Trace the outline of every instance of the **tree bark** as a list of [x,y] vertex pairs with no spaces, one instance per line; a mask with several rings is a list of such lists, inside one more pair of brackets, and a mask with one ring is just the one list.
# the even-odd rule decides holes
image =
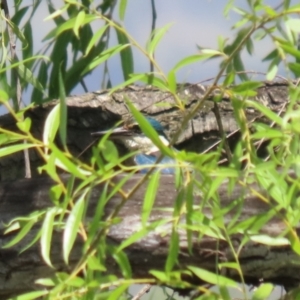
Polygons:
[[[172,208],[177,194],[174,184],[174,179],[172,175],[162,175],[157,193],[155,205],[149,220],[153,222],[159,220],[171,220],[149,234],[126,249],[132,268],[134,278],[144,278],[149,276],[148,271],[154,269],[163,270],[168,253],[172,223],[172,212],[160,208]],[[287,290],[298,285],[300,278],[300,257],[291,250],[289,246],[277,246],[271,247],[249,241],[239,254],[239,259],[246,284],[257,284],[261,281],[284,285]],[[37,287],[33,284],[35,279],[53,274],[54,270],[46,266],[39,252],[39,244],[20,254],[18,252],[36,235],[36,227],[23,241],[12,248],[0,249],[0,299]],[[14,233],[3,235],[4,226],[9,220],[52,205],[49,196],[49,190],[53,182],[48,178],[42,178],[26,179],[0,184],[0,245],[4,245],[13,237]],[[223,262],[234,262],[234,257],[229,245],[225,240],[205,236],[200,239],[198,230],[193,233],[192,246],[193,255],[189,255],[186,230],[179,230],[180,253],[177,266],[183,267],[191,265],[216,272],[216,261]],[[254,195],[253,190],[266,194],[254,183],[247,188],[237,185],[229,195],[226,181],[220,187],[218,191],[222,202],[222,207],[226,207],[235,200],[237,206],[224,216],[225,223],[229,223],[238,209],[242,208],[240,221],[255,216],[260,216],[270,210],[270,206]],[[142,227],[140,218],[142,209],[142,205],[147,183],[145,183],[132,198],[127,201],[119,213],[120,223],[112,226],[107,236],[110,243],[118,244],[125,240]],[[61,233],[56,233],[52,243],[51,258],[56,270],[68,270],[61,257]],[[271,236],[278,236],[285,228],[284,222],[278,218],[273,218],[264,227],[261,232]],[[103,186],[95,187],[91,197],[87,218],[92,217]],[[123,199],[117,193],[106,205],[106,218]],[[70,264],[74,264],[80,259],[82,243],[79,239],[72,253]],[[136,174],[125,183],[124,190],[128,191],[135,185],[142,175]],[[223,267],[220,273],[239,281],[239,276],[235,270]],[[116,274],[120,272],[116,263],[109,257],[108,272]],[[241,247],[242,236],[237,234],[231,237],[235,250]],[[194,205],[200,205],[203,200],[200,196],[194,196]],[[212,217],[211,210],[207,206],[203,210],[208,219]],[[201,284],[201,280],[194,278],[184,278],[192,283]],[[122,178],[122,174],[113,180],[118,183]],[[185,215],[180,218],[184,224]],[[242,199],[242,204],[236,199]],[[65,176],[64,181],[69,177]]]

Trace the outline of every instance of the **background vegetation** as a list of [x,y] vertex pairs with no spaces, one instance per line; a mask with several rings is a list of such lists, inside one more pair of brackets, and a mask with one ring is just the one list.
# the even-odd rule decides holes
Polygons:
[[[186,207],[186,223],[184,227],[189,236],[192,229],[199,231],[199,238],[204,234],[223,239],[232,245],[231,236],[236,233],[245,233],[243,244],[251,240],[251,234],[259,234],[261,226],[281,208],[285,208],[286,213],[281,216],[287,227],[282,235],[296,253],[300,253],[300,243],[294,228],[298,224],[300,211],[297,202],[299,186],[296,178],[289,187],[285,182],[288,170],[293,169],[298,173],[299,157],[299,111],[294,109],[298,99],[299,90],[297,85],[290,85],[290,101],[283,116],[274,113],[262,105],[249,99],[262,83],[251,79],[252,75],[243,68],[242,50],[252,55],[255,48],[266,38],[272,41],[272,51],[263,59],[269,63],[265,78],[272,81],[277,74],[280,62],[284,67],[286,80],[300,76],[298,41],[300,4],[292,6],[290,1],[283,1],[275,8],[262,1],[247,0],[248,10],[238,8],[233,1],[227,1],[224,10],[225,15],[232,9],[240,14],[240,20],[233,28],[234,39],[229,41],[219,36],[217,49],[195,48],[195,54],[180,60],[166,75],[155,58],[155,52],[170,25],[153,29],[146,45],[141,45],[126,30],[123,26],[112,18],[113,12],[117,9],[121,22],[126,14],[127,1],[65,1],[59,9],[54,9],[51,1],[47,1],[49,12],[48,18],[55,22],[56,28],[45,35],[46,47],[36,53],[32,52],[34,40],[31,19],[42,1],[33,1],[32,5],[24,6],[22,1],[14,0],[15,11],[11,18],[2,14],[3,29],[1,38],[0,101],[14,117],[22,133],[16,133],[1,129],[1,144],[0,157],[35,147],[46,163],[40,168],[56,181],[51,191],[53,207],[13,221],[9,224],[8,232],[19,228],[19,234],[6,247],[12,246],[25,236],[36,223],[41,223],[41,229],[31,244],[40,242],[43,259],[51,267],[50,249],[53,230],[63,231],[63,258],[68,265],[70,252],[78,234],[84,242],[82,258],[69,274],[57,272],[55,278],[44,278],[39,280],[40,285],[48,288],[30,293],[19,299],[36,299],[43,296],[52,299],[124,299],[129,297],[126,292],[129,286],[136,283],[164,284],[175,287],[199,289],[182,280],[174,270],[179,250],[177,221],[183,212],[182,207]],[[132,279],[131,268],[124,250],[136,240],[148,234],[154,227],[147,223],[156,193],[150,193],[158,185],[160,174],[153,169],[140,181],[149,180],[149,190],[144,200],[143,227],[140,232],[119,246],[113,247],[106,242],[105,234],[113,222],[117,222],[117,211],[105,220],[101,220],[104,205],[122,186],[117,187],[109,194],[103,193],[93,220],[86,224],[84,218],[92,186],[105,182],[108,186],[116,174],[115,167],[121,167],[121,171],[129,171],[128,177],[136,171],[134,167],[128,169],[123,166],[124,157],[119,157],[113,144],[105,138],[100,141],[89,164],[84,163],[72,156],[67,147],[66,116],[67,112],[65,97],[79,84],[85,87],[85,78],[101,64],[105,65],[101,86],[114,90],[132,83],[151,84],[174,95],[174,107],[184,112],[183,127],[200,110],[204,102],[216,86],[225,94],[230,95],[242,138],[233,153],[227,152],[228,166],[218,166],[221,149],[226,143],[226,133],[222,132],[224,140],[219,149],[209,154],[200,154],[177,152],[161,144],[141,114],[128,102],[131,112],[141,127],[159,147],[164,154],[177,160],[176,187],[179,191],[172,219],[168,220],[172,226],[172,238],[164,272],[153,271],[154,278],[139,280]],[[193,207],[193,194],[201,189],[207,204],[219,217],[224,213],[220,206],[217,192],[218,185],[226,178],[230,178],[229,190],[240,178],[242,172],[245,184],[254,179],[263,187],[268,187],[271,181],[276,188],[269,192],[275,202],[275,208],[253,228],[249,219],[242,223],[236,218],[229,224],[225,224],[221,217],[212,220],[209,228],[204,226],[195,227],[202,209]],[[176,95],[178,70],[186,66],[201,61],[208,63],[215,59],[220,61],[219,69],[203,99],[191,111],[185,111],[184,101]],[[47,118],[42,140],[38,140],[30,134],[31,121],[23,114],[31,106],[21,107],[21,95],[29,86],[33,87],[31,95],[31,103],[40,104],[55,98],[60,98],[60,104],[55,107]],[[192,274],[213,284],[217,282],[221,288],[219,294],[202,288],[203,294],[197,299],[230,299],[227,288],[238,285],[231,280],[196,267],[179,271]],[[254,124],[255,132],[250,131],[244,112],[245,107],[252,107],[260,111],[274,126],[258,123]],[[122,84],[112,87],[108,59],[119,54],[124,80]],[[150,70],[146,73],[134,74],[134,62],[133,49],[137,49],[149,60]],[[104,275],[106,259],[109,252],[119,265],[122,276]],[[258,157],[254,143],[262,139],[269,140],[267,159]],[[272,290],[272,285],[264,284],[253,294],[253,299],[265,299]],[[240,283],[244,281],[238,258],[238,251],[234,249],[237,261],[230,266],[240,273]],[[64,185],[57,173],[61,169],[71,175],[70,181]],[[276,239],[262,235],[258,237],[261,243],[276,243]],[[14,53],[14,36],[21,43],[22,53]],[[116,33],[119,42],[112,46],[109,41],[112,32]],[[58,133],[63,147],[59,150],[53,140]],[[276,176],[278,167],[282,167],[282,176]],[[74,178],[80,180],[80,184],[74,188]],[[124,195],[125,202],[135,190]],[[216,108],[221,97],[215,97]],[[179,137],[179,131],[173,138],[172,143]],[[261,196],[263,201],[269,202],[268,197]]]

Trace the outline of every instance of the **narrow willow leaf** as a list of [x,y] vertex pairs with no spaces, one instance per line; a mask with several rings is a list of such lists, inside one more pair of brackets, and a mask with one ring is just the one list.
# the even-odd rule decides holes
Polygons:
[[118,264],[121,270],[122,274],[124,278],[132,278],[132,273],[131,266],[128,259],[127,255],[122,251],[118,251],[118,252],[113,254],[113,257]]
[[60,117],[59,126],[59,133],[62,144],[64,148],[66,148],[67,130],[67,111],[66,96],[63,78],[62,75],[61,69],[60,68],[58,76],[59,80],[59,93],[60,107],[59,105],[60,110],[59,117]]
[[[289,240],[287,238],[283,237],[273,237],[266,235],[261,234],[257,235],[252,235],[250,236],[250,240],[256,243],[262,244],[270,246],[289,246],[290,244]],[[265,224],[264,222],[262,225]]]
[[27,83],[30,84],[34,87],[40,91],[45,94],[44,88],[39,81],[29,69],[22,64],[20,64],[17,69],[18,71],[19,76]]
[[55,280],[50,278],[42,278],[37,280],[36,279],[35,284],[39,284],[45,286],[55,286]]
[[22,43],[26,44],[27,42],[25,37],[22,31],[20,31],[19,27],[10,20],[8,19],[6,19],[6,22],[11,28],[14,33]]
[[17,300],[26,300],[41,299],[39,298],[46,295],[50,292],[46,290],[42,290],[44,291],[37,291],[31,292],[18,296],[17,296],[12,299]]
[[129,46],[128,44],[126,45],[118,45],[110,48],[103,52],[98,56],[94,58],[92,62],[90,62],[82,72],[80,75],[82,76],[91,71],[95,68],[102,63],[107,60],[114,55],[118,53],[124,49]]
[[238,283],[233,280],[217,274],[211,272],[203,269],[192,266],[189,266],[188,269],[192,271],[196,276],[205,282],[207,282],[214,285],[220,285],[230,287],[238,287]]
[[[59,36],[59,35],[68,30],[73,30],[74,27],[76,22],[77,17],[75,17],[66,21],[59,26],[57,27],[53,30],[45,37],[43,41],[44,41],[50,38]],[[92,22],[93,21],[98,19],[98,17],[94,15],[85,15],[85,18],[83,22],[82,20],[81,26],[83,26]]]
[[295,32],[299,33],[300,31],[300,20],[295,18],[292,18],[285,20],[284,25],[285,23],[285,26],[289,27],[289,29]]
[[45,262],[51,267],[53,267],[51,263],[50,255],[51,245],[53,230],[54,223],[54,219],[57,213],[57,208],[54,208],[47,211],[41,230],[41,238],[40,242],[41,246],[41,254]]
[[130,79],[127,80],[122,82],[121,84],[117,85],[114,87],[110,89],[109,94],[110,95],[114,93],[116,91],[122,88],[138,81],[143,79],[145,76],[145,74],[131,74]]
[[17,67],[21,67],[19,66],[26,64],[28,62],[35,61],[33,60],[43,59],[49,61],[49,58],[45,56],[39,55],[38,56],[34,56],[24,60],[16,62],[12,64],[7,66],[8,67],[2,68],[0,70],[0,74]]
[[79,39],[79,30],[84,24],[85,17],[86,15],[84,10],[81,10],[76,17],[73,29],[73,31],[77,38]]
[[246,100],[245,103],[248,106],[253,107],[262,113],[268,118],[272,121],[274,121],[277,125],[282,126],[283,124],[283,119],[274,112],[270,110],[270,109],[263,105],[257,102],[249,100]]
[[175,70],[171,70],[168,75],[168,85],[171,92],[175,94],[177,91],[177,86],[176,75],[174,71]]
[[[1,247],[4,248],[9,248],[13,246],[22,240],[27,234],[31,229],[36,222],[36,220],[31,220],[27,222],[21,227],[21,229],[13,239],[8,243]],[[10,228],[4,233],[8,233],[11,232],[11,228]],[[12,227],[15,228],[13,227],[17,228],[14,224]],[[20,224],[19,222],[18,224]]]
[[127,0],[121,0],[119,4],[119,17],[121,21],[124,21],[124,18],[127,5]]
[[[34,56],[33,55],[33,36],[31,22],[27,22],[24,27],[24,33],[26,40],[26,44],[25,42],[22,46],[23,58],[28,57]],[[33,63],[33,62],[29,64],[29,68],[31,68]]]
[[56,147],[55,144],[52,144],[51,147],[52,152],[55,163],[56,166],[74,175],[75,176],[84,180],[86,179],[86,176],[90,176],[91,175],[89,171],[86,171],[82,169],[78,166],[78,162],[77,164],[70,160],[66,155],[66,154]]
[[78,200],[75,204],[70,213],[66,222],[65,228],[63,236],[63,255],[64,261],[68,264],[70,252],[71,252],[73,246],[78,233],[78,230],[81,223],[85,205],[85,198],[88,191],[89,190],[85,190],[85,191]]
[[156,30],[152,33],[152,37],[150,42],[149,43],[148,49],[147,49],[150,56],[153,56],[153,54],[158,44],[166,32],[171,26],[173,24],[168,24],[163,27],[163,28]]
[[31,147],[36,147],[39,145],[31,144],[27,144],[21,143],[23,144],[19,144],[5,147],[0,148],[0,157],[6,156],[23,150],[26,149],[33,148]]
[[51,143],[53,142],[55,138],[59,127],[60,113],[60,104],[57,104],[51,111],[48,115],[44,126],[43,139],[43,143],[46,145],[45,152],[47,154],[49,150],[47,147]]
[[250,81],[245,81],[247,82],[243,82],[233,87],[232,90],[236,93],[247,92],[253,90],[255,90],[262,86],[263,84],[262,82]]
[[142,211],[142,217],[141,215],[143,226],[146,226],[146,224],[148,220],[152,210],[154,202],[155,202],[157,190],[158,190],[160,177],[160,172],[154,172],[151,176],[148,184],[144,199]]
[[27,117],[27,119],[26,117],[23,121],[17,122],[17,125],[20,130],[26,133],[28,133],[30,131],[31,125],[31,119]]
[[127,283],[123,283],[122,285],[114,289],[110,294],[108,298],[105,299],[109,300],[124,299],[125,299],[125,296],[126,292],[130,286],[132,284]]
[[56,9],[53,13],[46,17],[44,20],[45,21],[51,20],[61,15],[68,9],[70,5],[68,4],[65,5],[61,8],[60,9]]
[[296,58],[296,59],[300,59],[300,51],[292,45],[286,44],[282,44],[281,42],[280,46],[286,53],[290,54]]
[[129,108],[135,119],[136,120],[143,131],[154,143],[165,155],[172,157],[173,155],[171,150],[163,144],[154,128],[150,125],[146,119],[134,106],[131,102],[127,100],[126,102]]
[[300,255],[300,243],[299,238],[296,231],[292,229],[288,232],[287,238],[289,239],[289,240],[291,244],[291,246],[294,252],[298,255]]
[[274,286],[270,283],[263,283],[259,285],[259,286],[254,292],[253,296],[252,296],[251,300],[264,300],[269,298],[274,288]]
[[187,66],[187,65],[195,63],[200,61],[209,59],[215,56],[224,55],[224,53],[217,51],[220,54],[212,53],[201,53],[194,55],[193,55],[186,57],[177,63],[173,69],[176,72],[183,67]]
[[0,102],[4,103],[8,101],[9,100],[9,96],[8,95],[4,90],[0,90]]
[[266,77],[267,80],[272,81],[275,77],[278,71],[278,65],[274,64],[271,64],[268,70]]
[[167,259],[165,267],[165,271],[167,272],[171,272],[177,262],[179,251],[179,236],[177,231],[173,228],[173,229],[170,241],[169,250]]
[[121,243],[122,244],[118,247],[117,252],[122,250],[145,237],[149,232],[149,230],[147,229],[142,229],[132,234],[131,236]]
[[93,35],[91,39],[90,39],[85,51],[85,56],[86,56],[90,53],[91,49],[95,46],[96,42],[101,39],[102,36],[106,31],[108,27],[108,25],[101,27],[94,35]]
[[[125,81],[129,79],[130,79],[130,75],[134,72],[134,64],[132,50],[131,46],[124,48],[120,53],[123,76]],[[130,45],[130,42],[126,34],[118,30],[116,30],[117,37],[118,39],[118,43],[121,45]]]

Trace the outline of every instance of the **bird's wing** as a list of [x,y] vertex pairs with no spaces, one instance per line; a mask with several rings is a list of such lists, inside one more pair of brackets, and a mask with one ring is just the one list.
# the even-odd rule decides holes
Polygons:
[[[158,155],[137,154],[134,159],[135,163],[138,165],[154,165],[157,159]],[[159,164],[161,165],[166,164],[174,164],[175,162],[172,158],[168,157],[163,157]],[[169,168],[165,168],[161,169],[161,173],[164,174],[173,174],[175,173],[175,169],[172,167],[167,167]],[[148,171],[148,169],[145,169],[141,170],[141,173],[147,173]]]

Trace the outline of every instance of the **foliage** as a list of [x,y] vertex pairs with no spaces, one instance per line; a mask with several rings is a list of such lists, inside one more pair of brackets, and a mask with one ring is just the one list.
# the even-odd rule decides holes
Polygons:
[[[70,254],[77,238],[83,241],[82,258],[70,273],[56,272],[55,278],[42,278],[38,280],[42,290],[33,292],[16,299],[37,299],[42,296],[54,299],[124,299],[129,286],[135,283],[154,283],[183,288],[193,288],[204,293],[198,299],[229,299],[227,287],[238,287],[236,282],[219,274],[193,266],[178,271],[179,239],[178,230],[186,230],[189,249],[192,253],[192,232],[201,239],[204,235],[228,241],[236,261],[226,264],[216,262],[216,271],[226,267],[235,269],[244,284],[244,279],[238,257],[240,249],[235,249],[231,239],[233,234],[244,234],[242,245],[252,240],[269,245],[289,243],[296,253],[300,254],[300,241],[294,229],[299,220],[299,206],[296,200],[299,189],[298,180],[288,177],[288,171],[293,168],[298,174],[299,156],[299,112],[294,110],[299,94],[299,88],[291,83],[290,90],[290,102],[283,117],[251,99],[260,83],[249,79],[241,58],[244,49],[252,56],[255,44],[268,37],[273,41],[273,49],[263,60],[270,62],[266,78],[271,81],[277,73],[279,61],[283,63],[289,76],[299,76],[299,52],[297,48],[300,21],[294,17],[300,12],[300,5],[291,6],[289,1],[282,1],[280,6],[273,8],[261,1],[248,1],[249,10],[236,8],[233,1],[228,1],[225,11],[234,10],[240,14],[241,20],[234,26],[235,38],[230,42],[220,38],[218,49],[199,49],[198,53],[182,59],[165,75],[154,57],[154,53],[170,25],[154,31],[145,47],[141,46],[121,25],[112,19],[116,1],[105,0],[99,6],[91,1],[73,1],[69,0],[59,9],[55,9],[51,1],[47,2],[50,15],[47,19],[53,19],[57,27],[47,34],[44,40],[48,42],[46,49],[34,55],[31,22],[29,17],[21,28],[21,22],[29,9],[33,16],[41,1],[33,1],[32,6],[22,6],[22,1],[15,1],[16,12],[9,24],[22,45],[22,58],[11,63],[6,47],[8,42],[4,33],[2,43],[0,100],[17,122],[20,133],[0,128],[0,158],[25,149],[35,148],[46,163],[39,169],[48,174],[55,182],[50,194],[54,206],[11,221],[6,232],[16,231],[15,238],[4,247],[11,247],[20,241],[36,224],[40,224],[36,237],[27,247],[40,242],[42,256],[48,265],[52,266],[50,251],[54,231],[62,232],[63,240],[62,255],[66,264],[70,262]],[[230,95],[236,118],[242,137],[232,154],[227,152],[228,166],[218,166],[222,146],[227,143],[225,133],[221,132],[224,141],[215,152],[204,154],[177,152],[162,144],[143,116],[128,102],[128,107],[141,127],[165,155],[175,158],[177,162],[176,187],[178,193],[173,212],[169,219],[153,224],[149,220],[155,196],[152,192],[158,186],[160,175],[155,168],[151,169],[130,192],[122,190],[125,180],[116,185],[112,183],[115,176],[124,171],[128,174],[126,181],[136,172],[136,167],[126,167],[123,163],[126,157],[119,157],[116,148],[106,137],[100,140],[89,163],[82,162],[70,153],[67,146],[66,117],[67,112],[65,98],[76,85],[83,84],[85,77],[101,64],[106,64],[113,55],[120,55],[124,81],[121,85],[113,87],[112,91],[138,81],[153,85],[172,94],[174,98],[174,108],[184,111],[183,127],[202,107],[204,102],[217,86],[222,94]],[[131,267],[125,249],[163,224],[170,224],[171,236],[169,251],[164,270],[152,270],[149,278],[133,279]],[[112,224],[119,222],[118,209],[103,220],[105,204],[118,192],[123,198],[119,208],[147,181],[148,185],[141,216],[142,229],[118,246],[111,246],[106,239],[106,234]],[[183,67],[198,61],[209,61],[216,58],[221,61],[219,71],[205,95],[191,110],[186,111],[184,101],[176,95],[177,72]],[[239,209],[230,222],[226,222],[226,213],[243,204],[243,199],[238,199],[228,208],[221,207],[217,189],[225,179],[229,179],[229,191],[236,184],[247,186],[254,180],[269,194],[257,196],[271,207],[268,214],[240,221]],[[42,140],[38,140],[30,133],[31,121],[23,116],[28,107],[16,113],[7,100],[15,97],[14,81],[9,81],[9,70],[17,69],[24,89],[33,86],[31,101],[38,104],[50,99],[59,98],[60,102],[47,117]],[[280,237],[265,236],[261,232],[262,225],[283,210],[279,216],[287,227]],[[154,73],[134,74],[133,47],[139,50],[154,66]],[[104,187],[92,220],[85,219],[92,188],[100,183]],[[219,284],[220,294],[191,285],[183,280],[180,274],[193,275],[210,284]],[[258,123],[248,124],[244,110],[250,107],[255,108],[275,126]],[[258,156],[255,145],[263,139],[269,141],[269,158],[268,162]],[[110,255],[120,267],[121,276],[106,273],[106,258]],[[272,290],[272,284],[262,284],[251,299],[266,299]],[[193,195],[200,192],[205,200],[201,208],[193,204]],[[108,42],[110,31],[116,31],[118,44],[110,46]],[[127,1],[122,0],[119,6],[120,20],[125,17]],[[61,170],[71,175],[68,182],[64,183],[58,175]],[[204,207],[212,209],[212,219],[206,219],[202,212]],[[63,148],[58,148],[54,141],[58,134]],[[110,88],[110,81],[107,77],[102,85]],[[282,167],[282,176],[276,176],[278,167]],[[172,145],[179,136],[179,131],[173,138]],[[184,215],[186,221],[183,225],[181,220]],[[220,99],[216,97],[215,101],[216,107]],[[110,74],[106,66],[105,75]],[[95,22],[99,29],[94,31]]]

